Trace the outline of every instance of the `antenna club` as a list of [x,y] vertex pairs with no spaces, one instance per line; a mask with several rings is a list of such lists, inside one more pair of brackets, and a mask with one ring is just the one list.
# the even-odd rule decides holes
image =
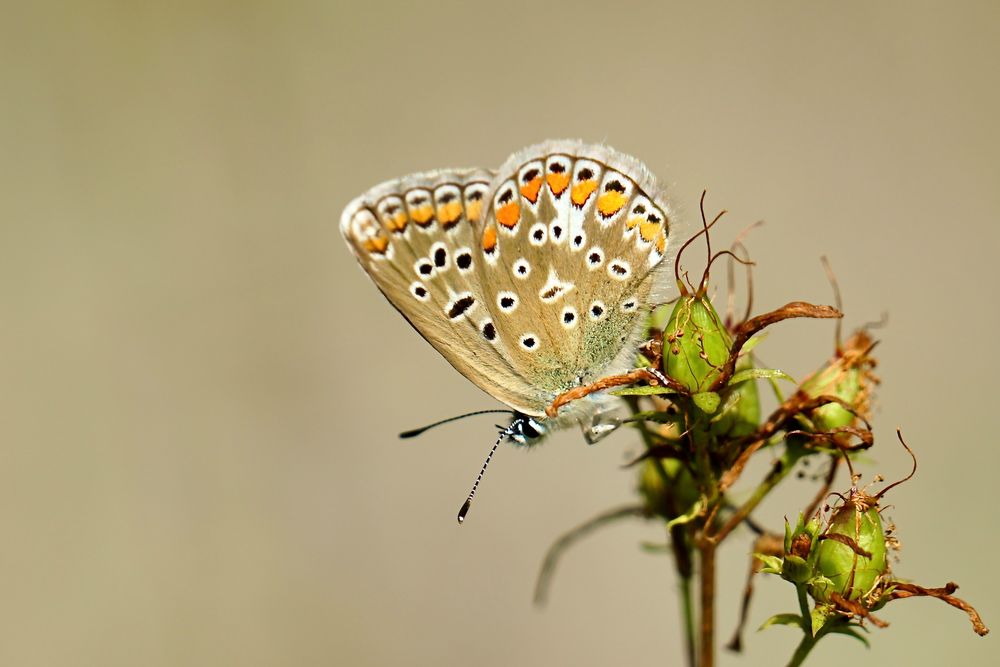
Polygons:
[[471,499],[465,501],[462,506],[457,516],[457,520],[459,525],[463,524],[466,516],[471,506]]

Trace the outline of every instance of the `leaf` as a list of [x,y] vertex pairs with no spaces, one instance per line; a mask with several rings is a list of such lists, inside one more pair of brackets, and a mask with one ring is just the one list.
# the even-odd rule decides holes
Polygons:
[[811,632],[813,637],[816,637],[817,635],[826,623],[831,620],[831,617],[829,608],[825,606],[817,606],[812,609],[810,616],[811,618]]
[[800,615],[792,613],[783,613],[781,614],[776,614],[765,621],[758,629],[758,631],[762,630],[766,628],[778,625],[785,625],[803,628],[803,620]]
[[761,342],[767,337],[766,333],[751,338],[744,344],[740,352],[741,357],[742,356],[747,354],[751,351]]
[[623,424],[632,424],[646,421],[661,424],[671,424],[678,425],[683,424],[684,418],[683,414],[669,414],[665,412],[649,411],[640,411],[623,420]]
[[785,399],[780,387],[774,378],[769,378],[768,382],[771,387],[774,394],[779,404],[783,403]]
[[735,372],[728,382],[726,386],[734,386],[751,379],[785,380],[794,382],[793,378],[782,371],[777,369],[768,369],[750,368]]
[[752,555],[764,564],[762,572],[780,574],[782,566],[782,559],[779,557],[757,553]]
[[856,639],[865,645],[865,647],[870,649],[870,643],[867,638],[860,634],[855,628],[856,627],[868,630],[862,626],[848,626],[846,625],[841,627],[836,627],[830,630],[829,629],[829,634],[841,634],[852,637]]
[[666,523],[666,527],[668,530],[677,525],[683,525],[691,522],[701,514],[705,506],[705,501],[704,497],[700,497],[697,502],[694,503],[688,512],[671,520]]
[[722,398],[716,392],[701,392],[693,395],[692,400],[698,408],[707,414],[714,414],[718,408]]
[[673,394],[677,392],[673,389],[668,387],[658,385],[656,386],[651,386],[629,387],[609,392],[611,395],[620,396],[645,396],[654,395]]

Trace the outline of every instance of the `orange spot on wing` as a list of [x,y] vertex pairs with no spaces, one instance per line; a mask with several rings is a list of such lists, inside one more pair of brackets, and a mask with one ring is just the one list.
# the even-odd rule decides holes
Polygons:
[[520,219],[520,205],[516,202],[512,202],[499,208],[496,214],[498,223],[511,230],[516,226]]
[[558,198],[568,187],[570,177],[568,173],[550,173],[546,175],[546,181],[552,193]]
[[466,215],[469,221],[474,223],[479,221],[482,209],[482,200],[470,200],[466,207]]
[[606,218],[610,217],[622,209],[628,199],[625,194],[612,190],[606,192],[599,197],[597,203],[597,207],[601,215]]
[[462,212],[461,202],[453,201],[438,207],[438,219],[444,228],[448,228],[457,223],[461,216]]
[[383,221],[389,231],[398,233],[404,231],[409,221],[408,217],[405,211],[400,210],[392,214],[388,214],[384,216]]
[[529,182],[522,185],[520,189],[521,194],[529,201],[533,204],[537,202],[538,196],[542,183],[542,179],[540,176],[533,179]]
[[666,242],[666,234],[661,230],[660,234],[656,237],[656,246],[657,250],[661,255],[664,253]]
[[425,205],[414,209],[412,212],[412,218],[419,226],[427,226],[433,219],[434,215],[433,208],[429,205]]
[[482,238],[482,247],[485,252],[491,252],[495,249],[497,242],[497,229],[493,226],[489,226],[484,232]]
[[385,254],[388,248],[389,242],[388,237],[380,234],[380,235],[365,240],[364,247],[369,253]]
[[571,198],[574,205],[578,207],[582,207],[596,189],[598,185],[597,180],[589,180],[578,183],[572,187]]
[[646,220],[643,220],[640,225],[640,234],[643,240],[647,242],[652,242],[659,234],[662,229],[662,223],[660,222],[653,223]]
[[638,226],[642,223],[644,219],[640,216],[633,216],[628,218],[626,222],[626,228],[630,230]]

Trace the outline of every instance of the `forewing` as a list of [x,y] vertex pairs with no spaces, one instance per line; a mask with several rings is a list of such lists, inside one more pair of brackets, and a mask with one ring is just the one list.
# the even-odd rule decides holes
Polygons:
[[643,331],[651,293],[659,267],[672,245],[669,212],[653,177],[639,161],[606,147],[570,142],[548,142],[517,153],[501,168],[491,186],[479,241],[483,260],[477,264],[478,278],[497,336],[525,395],[519,403],[543,407],[560,392],[614,372],[634,359],[633,344]]
[[413,175],[378,185],[350,203],[342,213],[340,229],[359,262],[388,300],[455,368],[488,393],[502,400],[512,395],[509,386],[514,375],[512,367],[498,347],[477,277],[481,260],[481,219],[492,174],[484,170],[446,170]]

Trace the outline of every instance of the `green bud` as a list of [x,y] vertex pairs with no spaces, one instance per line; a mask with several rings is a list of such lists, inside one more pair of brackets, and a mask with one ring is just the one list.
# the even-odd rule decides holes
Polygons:
[[807,561],[800,557],[788,554],[784,557],[782,565],[781,576],[785,579],[794,583],[803,583],[809,580],[813,575],[813,566]]
[[670,459],[661,460],[647,459],[641,463],[639,471],[638,490],[648,508],[656,514],[668,520],[673,519],[684,514],[699,499],[699,493],[687,467],[682,465],[679,461]]
[[[721,391],[722,403],[719,413],[713,420],[711,431],[716,436],[729,439],[740,438],[753,432],[757,429],[760,422],[760,402],[756,380],[748,380],[732,386],[726,387]],[[748,355],[740,358],[735,367],[736,372],[749,369],[753,367],[751,359]]]
[[828,601],[829,592],[837,592],[846,599],[856,600],[872,591],[888,571],[886,553],[886,539],[877,503],[874,499],[863,494],[857,494],[836,509],[824,536],[842,535],[850,539],[862,550],[871,554],[869,558],[860,554],[849,544],[827,537],[819,543],[816,562],[818,571],[831,582],[830,587],[816,587],[811,591],[818,600]]
[[[812,397],[826,395],[835,396],[851,406],[858,415],[866,416],[870,409],[871,385],[878,383],[871,371],[877,362],[867,354],[872,348],[873,341],[864,330],[860,330],[850,337],[838,352],[825,366],[802,382],[800,390]],[[829,431],[854,424],[856,417],[839,404],[829,404],[812,411],[811,419],[818,431]]]
[[692,394],[706,392],[720,374],[722,367],[728,359],[732,345],[732,338],[707,297],[694,295],[682,297],[675,306],[664,331],[663,370],[668,376],[682,385]]
[[786,526],[784,542],[784,552],[781,571],[782,578],[800,584],[810,580],[815,575],[813,562],[814,548],[817,536],[820,531],[820,523],[816,518],[806,522],[801,514],[794,529],[786,521]]

